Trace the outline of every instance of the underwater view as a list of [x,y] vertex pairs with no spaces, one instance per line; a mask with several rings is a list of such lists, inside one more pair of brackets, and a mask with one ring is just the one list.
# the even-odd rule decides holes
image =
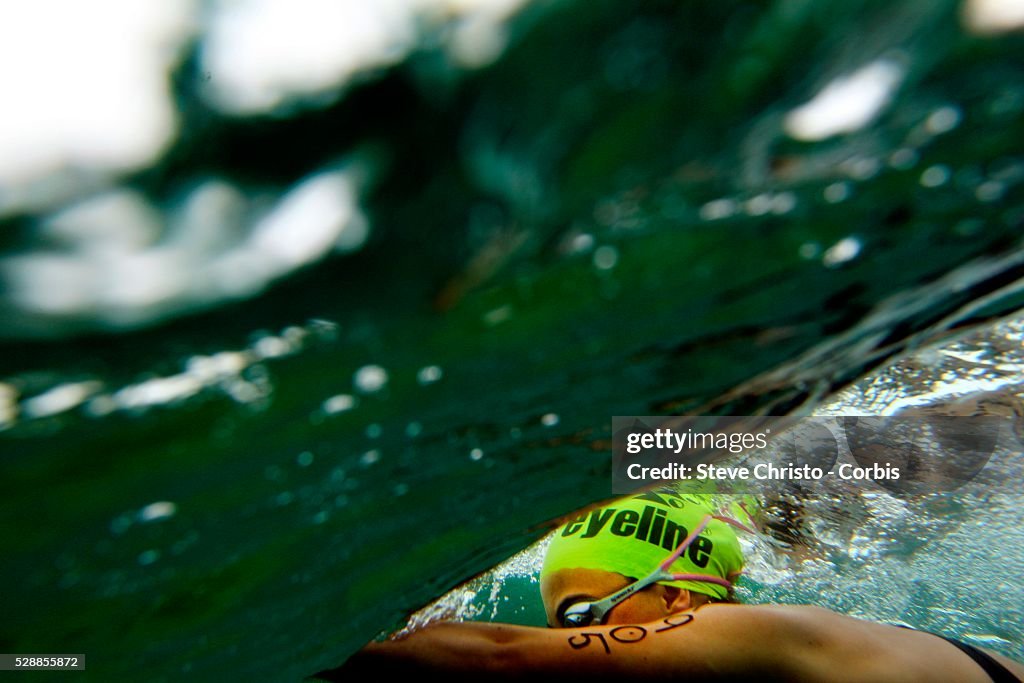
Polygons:
[[[369,642],[445,620],[545,626],[539,576],[553,529],[616,497],[613,417],[624,416],[772,417],[834,421],[883,416],[994,417],[1004,426],[981,467],[953,486],[907,491],[832,482],[752,493],[751,533],[737,533],[745,565],[734,594],[745,605],[816,605],[853,617],[940,633],[1019,661],[1024,660],[1024,74],[1024,4],[1018,0],[678,1],[550,0],[162,0],[45,1],[0,7],[0,84],[7,93],[0,129],[0,533],[3,540],[0,657],[78,655],[84,664],[60,680],[301,680],[340,666]],[[920,456],[937,467],[955,459],[955,438]]]

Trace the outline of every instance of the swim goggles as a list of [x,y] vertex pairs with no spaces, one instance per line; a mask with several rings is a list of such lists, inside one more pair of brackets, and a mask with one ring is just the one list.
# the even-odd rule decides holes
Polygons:
[[756,530],[730,517],[709,514],[705,516],[697,526],[663,562],[647,576],[637,580],[599,601],[574,603],[564,611],[560,619],[562,627],[575,628],[604,623],[609,611],[636,593],[653,584],[662,581],[699,581],[718,584],[728,589],[732,589],[732,582],[721,577],[698,574],[674,573],[668,570],[671,566],[687,549],[712,519],[718,520],[751,533],[756,533]]

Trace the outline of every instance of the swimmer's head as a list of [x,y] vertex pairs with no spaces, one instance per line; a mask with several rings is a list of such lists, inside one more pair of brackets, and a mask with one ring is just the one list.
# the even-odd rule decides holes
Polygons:
[[[595,571],[613,573],[630,580],[646,577],[663,562],[708,515],[717,514],[711,496],[703,494],[680,494],[669,488],[611,502],[604,507],[592,510],[570,521],[556,531],[549,545],[541,572],[541,589],[550,618],[556,608],[555,595],[561,593],[569,570],[589,570],[577,575],[592,577]],[[743,557],[735,532],[729,524],[713,518],[668,569],[671,573],[707,576],[710,580],[666,580],[657,582],[660,586],[681,589],[702,596],[693,602],[698,604],[707,600],[727,600],[731,592],[727,585],[737,579],[743,567]]]

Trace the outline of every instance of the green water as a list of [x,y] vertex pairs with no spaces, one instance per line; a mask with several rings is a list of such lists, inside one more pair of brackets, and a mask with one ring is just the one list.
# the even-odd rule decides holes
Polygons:
[[[1012,283],[1023,275],[1024,78],[1021,37],[975,37],[962,31],[953,2],[649,3],[642,10],[614,2],[541,3],[521,15],[505,56],[482,72],[452,75],[428,49],[325,109],[280,120],[211,122],[152,170],[126,181],[155,193],[168,192],[190,163],[274,184],[302,166],[342,152],[364,154],[380,177],[367,202],[375,232],[363,251],[312,267],[260,297],[133,332],[112,331],[49,341],[7,341],[0,362],[4,378],[28,397],[63,382],[96,379],[109,391],[182,372],[194,356],[254,348],[260,336],[297,324],[305,333],[300,349],[251,363],[236,374],[260,396],[240,399],[218,383],[182,400],[95,417],[86,408],[18,422],[0,434],[0,537],[4,538],[2,651],[85,652],[89,668],[80,680],[295,679],[338,663],[383,628],[541,536],[548,520],[610,494],[609,417],[618,414],[790,412],[849,382],[884,360],[952,329],[1016,310],[1024,300]],[[857,132],[818,143],[799,143],[778,132],[780,118],[833,77],[895,51],[907,66],[902,86],[877,121]],[[353,374],[371,363],[387,371],[386,388],[363,394],[353,390]],[[921,133],[929,115],[952,106],[958,122],[942,133]],[[174,515],[144,522],[138,512],[160,500],[175,503]],[[327,415],[323,402],[339,393],[359,398],[352,410]],[[718,218],[704,208],[718,199],[735,212]],[[418,372],[439,366],[441,379],[424,384]],[[831,249],[845,240],[857,247],[848,259]],[[979,189],[988,181],[1000,183],[998,197]],[[757,207],[761,194],[775,202],[766,214]]]

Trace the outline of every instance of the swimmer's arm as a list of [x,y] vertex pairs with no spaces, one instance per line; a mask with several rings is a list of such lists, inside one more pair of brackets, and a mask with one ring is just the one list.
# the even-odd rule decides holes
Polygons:
[[[574,629],[550,629],[481,622],[434,623],[401,639],[369,644],[339,669],[317,675],[328,680],[351,680],[352,675],[431,671],[457,677],[519,678],[530,673],[544,677],[552,675],[599,677],[614,674],[625,680],[644,677],[644,660],[656,664],[659,657],[651,658],[651,646],[643,642],[616,642],[611,631],[622,640],[634,640],[640,632],[635,626]],[[660,675],[665,671],[656,666],[651,668],[650,676]]]
[[372,673],[433,670],[448,673],[497,673],[521,670],[517,657],[532,640],[545,630],[497,623],[469,622],[442,622],[429,625],[401,638],[382,642],[371,642],[346,662],[337,673]]
[[448,674],[448,678],[511,677],[560,675],[566,678],[615,678],[618,683],[627,680],[657,679],[663,683],[666,676],[688,676],[687,680],[820,680],[839,681],[984,680],[983,672],[951,646],[928,634],[907,631],[843,616],[822,608],[803,606],[719,606],[671,616],[661,621],[623,626],[600,626],[577,629],[547,629],[477,622],[434,624],[403,639],[370,644],[339,669],[317,675],[328,680],[351,680],[352,675],[431,671]]
[[532,674],[558,674],[591,678],[616,677],[622,680],[661,678],[668,674],[686,674],[693,679],[710,680],[769,672],[777,676],[796,673],[782,659],[777,635],[754,614],[746,614],[746,619],[729,627],[728,637],[723,640],[721,619],[707,619],[706,612],[699,615],[675,615],[653,623],[618,626],[598,626],[579,629],[549,629],[477,622],[432,624],[402,639],[368,645],[341,668],[318,676],[340,680],[362,672],[378,675],[384,672],[431,671],[453,674],[488,674],[492,676],[520,676]]

